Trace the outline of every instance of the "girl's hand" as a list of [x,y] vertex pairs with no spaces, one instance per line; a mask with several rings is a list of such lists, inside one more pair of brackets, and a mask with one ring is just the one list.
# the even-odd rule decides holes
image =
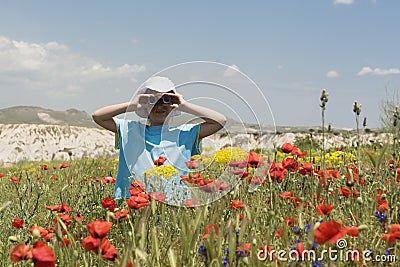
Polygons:
[[136,95],[134,99],[129,104],[127,111],[132,111],[150,108],[153,105],[150,105],[149,100],[153,95],[151,94],[138,94],[140,95]]
[[170,107],[173,108],[177,108],[182,104],[185,102],[185,101],[182,95],[177,93],[176,94],[170,93],[166,93],[162,95],[167,95],[171,97],[171,103]]

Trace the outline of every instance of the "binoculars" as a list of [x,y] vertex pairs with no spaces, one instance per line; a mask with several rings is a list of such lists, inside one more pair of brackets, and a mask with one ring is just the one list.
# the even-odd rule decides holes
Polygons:
[[160,99],[161,99],[162,103],[167,104],[173,103],[172,102],[172,100],[170,96],[168,95],[164,95],[160,98],[158,98],[155,96],[150,96],[148,99],[148,103],[154,105],[152,104],[156,104],[159,100]]

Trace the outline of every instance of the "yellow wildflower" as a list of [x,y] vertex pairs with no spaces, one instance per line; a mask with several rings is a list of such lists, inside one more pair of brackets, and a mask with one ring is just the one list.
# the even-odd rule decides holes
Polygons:
[[214,158],[215,162],[220,163],[227,163],[233,161],[244,161],[246,158],[248,154],[248,153],[241,149],[236,147],[230,147],[232,148],[228,148],[220,150],[219,150],[214,154]]
[[145,176],[150,177],[161,176],[165,178],[170,178],[173,176],[178,174],[178,171],[171,165],[162,165],[160,166],[154,166],[154,168],[152,169],[147,170],[144,174]]

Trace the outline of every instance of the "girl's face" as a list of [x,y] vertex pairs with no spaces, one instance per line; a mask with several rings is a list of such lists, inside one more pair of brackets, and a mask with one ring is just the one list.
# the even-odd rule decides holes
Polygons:
[[[150,120],[152,126],[153,125],[163,125],[165,121],[168,117],[173,108],[171,106],[172,103],[164,103],[161,97],[164,94],[150,89],[146,89],[146,94],[153,94],[158,100],[151,108],[148,119]],[[172,92],[167,92],[170,93],[174,93]]]

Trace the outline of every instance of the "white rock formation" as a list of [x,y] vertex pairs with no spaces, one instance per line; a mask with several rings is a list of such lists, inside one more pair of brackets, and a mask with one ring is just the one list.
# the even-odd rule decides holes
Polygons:
[[51,125],[23,124],[0,124],[0,164],[8,165],[16,163],[20,161],[48,161],[54,159],[58,159],[65,160],[70,159],[87,158],[107,156],[117,156],[118,152],[114,147],[114,134],[106,130],[71,126]]
[[[67,160],[72,159],[104,157],[117,157],[119,152],[114,147],[114,134],[110,131],[94,128],[89,128],[72,126],[52,125],[24,124],[0,124],[0,166],[14,164],[20,161],[49,161],[53,159]],[[225,147],[232,146],[240,147],[246,151],[248,151],[253,148],[260,148],[268,150],[278,147],[287,142],[293,143],[297,136],[306,137],[305,133],[284,133],[280,134],[268,133],[259,134],[255,133],[233,133],[235,134],[221,135],[216,134],[207,138],[202,141],[203,149],[204,153],[212,153]],[[347,146],[356,144],[357,137],[353,134],[327,135],[326,142],[326,147],[339,146]],[[377,142],[390,142],[391,138],[389,134],[377,134],[372,133],[362,135],[361,139],[363,143]],[[314,135],[315,140],[321,140],[321,135]]]

